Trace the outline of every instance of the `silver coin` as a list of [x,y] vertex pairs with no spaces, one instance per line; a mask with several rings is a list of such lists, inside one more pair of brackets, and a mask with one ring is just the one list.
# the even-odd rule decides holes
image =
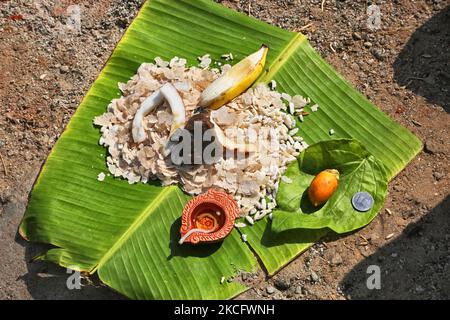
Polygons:
[[358,211],[363,212],[369,211],[373,206],[374,204],[374,200],[371,194],[367,192],[357,192],[352,198],[352,204],[354,208]]

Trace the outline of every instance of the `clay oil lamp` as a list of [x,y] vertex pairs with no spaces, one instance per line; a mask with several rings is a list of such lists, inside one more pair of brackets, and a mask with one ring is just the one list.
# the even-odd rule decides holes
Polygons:
[[182,244],[186,242],[194,244],[216,242],[224,239],[233,229],[235,220],[239,215],[238,205],[232,196],[223,191],[213,188],[204,193],[190,200],[186,205],[182,214],[182,222],[180,230],[181,236],[179,243]]

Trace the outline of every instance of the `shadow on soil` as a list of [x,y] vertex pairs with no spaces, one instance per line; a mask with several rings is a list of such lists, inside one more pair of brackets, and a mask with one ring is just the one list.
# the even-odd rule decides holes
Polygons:
[[[379,249],[372,255],[361,262],[347,274],[341,284],[342,289],[346,295],[350,295],[351,299],[450,299],[450,195],[445,200],[432,210],[418,222],[410,224],[399,237],[387,245]],[[367,280],[373,273],[367,274],[368,268],[371,264],[380,267],[380,289],[369,290],[366,284]]]
[[394,76],[397,83],[402,86],[406,86],[410,90],[417,94],[426,98],[430,103],[437,104],[443,107],[446,111],[450,113],[450,5],[417,29],[403,49],[394,63]]
[[106,286],[101,284],[97,276],[89,277],[89,283],[83,279],[81,289],[75,289],[69,290],[66,283],[71,274],[67,273],[65,268],[62,268],[53,263],[44,261],[32,261],[33,258],[51,248],[51,246],[26,242],[17,232],[15,239],[16,242],[25,247],[25,254],[27,265],[28,273],[19,278],[25,282],[28,290],[34,299],[43,300],[110,300],[127,299],[115,292]]

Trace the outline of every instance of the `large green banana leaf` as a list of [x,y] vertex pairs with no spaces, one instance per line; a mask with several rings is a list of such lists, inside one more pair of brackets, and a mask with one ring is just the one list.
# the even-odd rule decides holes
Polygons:
[[299,128],[308,144],[328,139],[328,130],[333,127],[338,138],[355,138],[362,142],[372,154],[384,164],[391,179],[421,150],[420,140],[391,120],[351,87],[317,55],[303,35],[286,31],[247,17],[208,0],[148,0],[127,31],[50,154],[34,187],[26,214],[20,227],[20,233],[30,241],[49,243],[56,246],[40,257],[69,268],[98,273],[100,279],[114,289],[131,298],[170,299],[219,299],[232,297],[247,289],[237,281],[221,281],[222,276],[230,280],[239,270],[254,271],[259,266],[251,248],[256,252],[269,274],[273,274],[297,255],[326,234],[328,230],[317,230],[291,233],[287,232],[276,238],[272,235],[267,221],[260,221],[255,226],[245,228],[249,241],[249,246],[240,240],[240,234],[235,230],[224,242],[208,246],[178,246],[179,215],[188,198],[177,186],[161,188],[157,183],[130,185],[125,181],[108,177],[102,182],[96,181],[97,174],[106,171],[104,148],[98,145],[99,130],[92,125],[93,117],[103,113],[111,100],[120,94],[116,83],[126,81],[134,74],[141,63],[151,61],[157,56],[167,59],[178,56],[187,58],[190,64],[197,64],[196,58],[206,53],[217,59],[224,53],[233,52],[236,61],[254,51],[263,43],[271,46],[266,69],[260,80],[267,82],[275,78],[280,90],[293,94],[301,93],[320,105],[319,111],[308,118]]

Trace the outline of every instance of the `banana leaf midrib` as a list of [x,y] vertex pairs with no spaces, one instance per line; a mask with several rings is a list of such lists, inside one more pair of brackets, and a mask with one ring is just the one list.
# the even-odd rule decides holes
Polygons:
[[168,187],[162,187],[160,192],[148,205],[142,212],[142,214],[138,215],[135,220],[130,226],[114,244],[102,257],[97,264],[90,272],[91,275],[97,270],[105,263],[106,263],[111,256],[124,244],[134,231],[141,226],[142,222],[146,220],[150,214],[156,210],[159,204],[163,201],[165,197],[169,195],[175,191],[176,186],[170,186]]
[[274,60],[272,64],[268,67],[264,71],[257,80],[256,83],[261,82],[267,83],[271,81],[280,68],[284,66],[286,62],[303,42],[306,40],[306,36],[300,33],[295,32],[291,40]]

